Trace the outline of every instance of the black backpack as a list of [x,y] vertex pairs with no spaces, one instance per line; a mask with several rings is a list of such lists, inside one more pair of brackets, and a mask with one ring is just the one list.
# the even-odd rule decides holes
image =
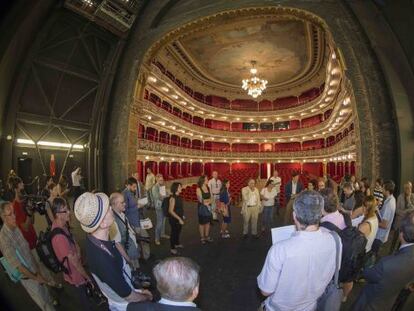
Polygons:
[[55,273],[64,272],[62,273],[68,274],[71,272],[64,266],[64,262],[68,260],[66,256],[62,262],[59,261],[54,251],[52,244],[52,240],[54,236],[61,234],[65,236],[69,241],[70,243],[75,244],[72,236],[67,234],[63,229],[59,228],[54,228],[53,230],[41,231],[39,235],[36,247],[36,250],[40,260],[46,267]]
[[163,199],[161,207],[164,215],[166,217],[170,216],[169,215],[169,203],[170,197],[167,197]]
[[350,281],[355,278],[362,268],[364,263],[365,251],[367,240],[363,233],[359,232],[358,228],[352,226],[352,223],[349,215],[341,213],[344,217],[347,227],[341,230],[335,225],[329,222],[323,222],[319,225],[329,230],[337,232],[341,239],[342,245],[342,256],[341,265],[339,273],[339,281],[344,282]]

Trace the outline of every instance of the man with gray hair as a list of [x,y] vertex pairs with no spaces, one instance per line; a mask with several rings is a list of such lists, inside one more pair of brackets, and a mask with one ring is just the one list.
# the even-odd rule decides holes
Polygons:
[[199,267],[195,262],[188,258],[182,257],[170,257],[158,263],[154,268],[153,271],[157,284],[157,288],[162,298],[156,303],[144,302],[146,303],[130,303],[127,308],[127,311],[181,311],[189,310],[194,311],[200,311],[193,302],[198,295],[200,278],[199,273]]
[[329,233],[321,231],[319,227],[324,201],[321,195],[315,191],[303,191],[295,198],[293,206],[293,218],[297,231],[288,239],[278,242],[272,246],[267,255],[265,263],[261,272],[257,279],[259,287],[263,295],[268,297],[260,308],[267,311],[282,310],[315,310],[318,298],[322,295],[326,287],[331,280],[335,272],[336,246],[333,236]]

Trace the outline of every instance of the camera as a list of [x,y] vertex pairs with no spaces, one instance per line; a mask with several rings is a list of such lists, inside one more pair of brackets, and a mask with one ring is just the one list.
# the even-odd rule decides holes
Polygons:
[[32,214],[36,212],[40,214],[41,215],[46,215],[46,197],[35,195],[24,195],[23,198],[24,203],[26,208],[26,212],[31,215]]
[[135,289],[150,288],[151,286],[151,277],[140,271],[134,270],[136,271],[132,271],[131,276],[131,281],[132,285]]
[[96,283],[94,283],[94,287],[91,283],[87,282],[85,286],[86,294],[89,298],[95,302],[98,306],[107,302],[106,298],[105,297],[100,290]]

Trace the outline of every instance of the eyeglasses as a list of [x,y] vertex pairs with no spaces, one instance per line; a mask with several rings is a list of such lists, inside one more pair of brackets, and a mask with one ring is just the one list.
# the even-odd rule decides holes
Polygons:
[[13,212],[9,214],[5,214],[4,217],[12,217],[16,215],[14,214]]
[[60,214],[61,213],[62,214],[69,213],[69,210],[62,210],[55,213]]

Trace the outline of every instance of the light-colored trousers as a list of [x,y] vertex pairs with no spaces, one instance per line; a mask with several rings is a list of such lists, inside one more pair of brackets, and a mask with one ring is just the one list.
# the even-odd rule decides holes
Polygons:
[[155,207],[156,215],[156,222],[155,235],[155,239],[156,241],[160,241],[161,236],[165,235],[165,222],[166,218],[160,204],[157,203]]
[[46,285],[42,285],[40,284],[36,281],[29,279],[25,279],[20,281],[22,285],[26,290],[35,303],[37,304],[42,311],[54,311],[55,309],[53,305],[53,300]]
[[243,225],[243,234],[248,234],[249,230],[249,225],[251,221],[251,232],[253,235],[257,235],[257,226],[259,211],[259,206],[254,206],[256,207],[245,207],[243,213],[244,224]]

